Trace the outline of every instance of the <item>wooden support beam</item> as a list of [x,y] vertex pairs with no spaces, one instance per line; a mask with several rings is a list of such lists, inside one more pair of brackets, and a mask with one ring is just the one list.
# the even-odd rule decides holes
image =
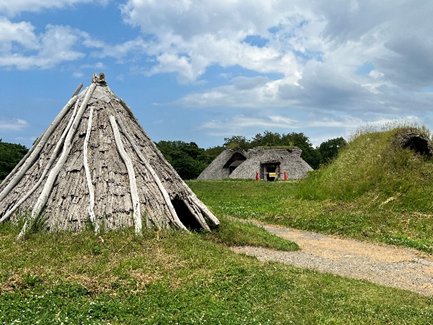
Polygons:
[[134,140],[129,134],[122,120],[117,116],[117,121],[123,133],[126,137],[132,146],[137,155],[143,164],[149,172],[156,184],[171,214],[171,218],[170,218],[174,225],[182,229],[187,230],[186,228],[180,220],[178,216],[172,203],[168,193],[158,176],[150,164],[141,152],[136,145]]
[[93,106],[90,110],[87,128],[86,135],[84,142],[83,149],[83,163],[85,171],[86,176],[86,180],[89,193],[89,208],[88,208],[90,223],[91,221],[95,234],[99,234],[99,226],[96,220],[94,212],[94,204],[95,200],[94,189],[92,182],[90,170],[87,157],[88,153],[88,144],[90,137],[92,127],[93,115]]
[[124,162],[128,172],[129,182],[130,184],[131,198],[133,206],[133,215],[136,235],[142,235],[142,221],[141,216],[140,205],[135,174],[132,161],[123,146],[119,130],[118,129],[115,117],[110,114],[109,119],[112,128],[116,143],[117,149],[121,157]]

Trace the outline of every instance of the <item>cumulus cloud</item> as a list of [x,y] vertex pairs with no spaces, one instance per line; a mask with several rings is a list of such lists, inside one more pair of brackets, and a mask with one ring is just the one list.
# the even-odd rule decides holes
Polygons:
[[[278,73],[282,75],[278,82],[270,80],[258,91],[269,94],[261,97],[264,105],[268,105],[271,97],[275,105],[284,106],[288,103],[276,103],[287,97],[287,89],[293,88],[288,94],[318,96],[311,103],[331,103],[341,94],[340,102],[350,98],[367,98],[378,94],[384,89],[395,88],[404,92],[404,88],[411,87],[417,90],[433,83],[433,67],[429,54],[433,49],[433,44],[428,36],[433,27],[433,20],[428,18],[433,9],[433,3],[407,0],[374,2],[354,0],[321,1],[319,5],[316,1],[278,0],[272,1],[224,0],[220,1],[168,0],[155,1],[147,0],[129,0],[122,8],[125,21],[140,28],[145,35],[154,35],[154,45],[142,48],[145,53],[154,57],[154,64],[146,74],[177,72],[181,82],[193,81],[204,75],[208,67],[214,64],[224,67],[239,66],[260,74]],[[216,99],[215,105],[220,105],[223,96],[227,96],[226,103],[235,101],[229,96],[234,88],[226,88],[226,95],[219,88],[210,90],[202,95]],[[374,67],[374,73],[362,76],[356,75],[356,71],[368,60]],[[198,93],[183,99],[185,104],[189,99],[200,102]],[[238,101],[244,98],[244,90],[238,90]],[[260,40],[259,45],[253,43],[253,39]]]
[[[433,94],[433,62],[431,58],[433,21],[430,16],[433,11],[433,2],[417,0],[392,0],[374,1],[352,0],[257,0],[124,0],[120,8],[123,21],[142,33],[120,42],[95,39],[86,32],[66,26],[48,26],[41,32],[28,22],[10,21],[22,11],[39,11],[52,8],[67,8],[80,3],[106,4],[111,0],[32,0],[10,1],[0,0],[0,12],[10,18],[0,18],[0,66],[23,69],[55,67],[63,62],[76,61],[86,57],[102,63],[107,58],[115,58],[118,64],[128,64],[133,71],[148,76],[166,73],[175,73],[180,84],[199,85],[194,92],[188,93],[170,104],[191,107],[236,110],[237,117],[209,121],[203,125],[203,129],[224,132],[238,128],[276,128],[306,126],[305,120],[311,121],[309,127],[332,126],[336,128],[377,120],[390,120],[406,116],[408,108],[416,110],[419,118],[429,118]],[[82,71],[75,71],[75,76],[82,77]],[[80,64],[82,70],[92,66]],[[211,74],[217,69],[220,77]]]
[[262,47],[255,46],[245,41],[247,37],[253,35],[262,36],[266,39],[270,38],[272,34],[267,29],[285,21],[285,16],[288,11],[282,1],[265,2],[237,1],[157,1],[129,1],[121,8],[126,21],[135,26],[139,26],[145,35],[154,35],[156,46],[152,46],[145,51],[149,55],[154,56],[157,63],[148,73],[175,72],[179,73],[179,80],[183,82],[193,81],[202,76],[210,65],[217,64],[223,67],[238,66],[263,73],[282,73],[294,83],[299,76],[297,64],[292,53],[288,52],[282,52],[275,48],[266,46]]
[[364,128],[378,130],[385,129],[389,126],[412,125],[419,123],[419,118],[415,116],[411,115],[398,118],[391,118],[378,115],[368,118],[364,118],[347,115],[336,115],[331,113],[321,116],[318,114],[309,118],[292,118],[285,115],[268,115],[256,112],[250,112],[247,114],[242,114],[227,118],[203,122],[199,127],[206,135],[223,137],[235,135],[246,134],[253,135],[264,130],[271,130],[275,132],[285,133],[294,132],[304,132],[307,130],[313,144],[317,146],[321,143],[331,138],[343,136],[347,139],[358,130]]
[[[92,47],[92,42],[91,37],[86,33],[68,26],[61,26],[47,25],[44,33],[37,34],[33,25],[27,22],[22,22],[14,23],[4,18],[0,19],[0,66],[7,67],[16,67],[17,69],[24,70],[35,68],[45,69],[54,67],[60,63],[68,61],[74,61],[82,58],[87,55],[81,47]],[[93,46],[97,47],[97,43]]]

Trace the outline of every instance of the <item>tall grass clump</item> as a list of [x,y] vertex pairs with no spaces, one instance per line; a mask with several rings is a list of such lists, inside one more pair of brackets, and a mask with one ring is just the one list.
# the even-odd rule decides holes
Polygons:
[[[360,132],[339,154],[337,158],[329,164],[312,173],[299,187],[299,194],[301,198],[322,200],[327,199],[344,201],[348,202],[356,200],[367,194],[371,196],[378,196],[382,201],[388,199],[399,202],[407,208],[422,211],[427,211],[433,207],[430,198],[433,193],[433,165],[432,160],[408,149],[403,149],[395,144],[395,135],[404,128],[396,128],[391,130],[379,131]],[[420,129],[416,131],[426,133],[426,129]]]

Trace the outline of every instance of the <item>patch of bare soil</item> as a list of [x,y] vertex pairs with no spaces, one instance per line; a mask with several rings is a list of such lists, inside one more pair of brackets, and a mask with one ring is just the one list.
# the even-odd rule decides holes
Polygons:
[[256,257],[262,261],[275,261],[303,268],[307,268],[326,273],[331,273],[347,277],[366,280],[383,285],[412,291],[424,295],[433,296],[433,257],[414,250],[399,247],[369,243],[348,239],[275,226],[263,225],[267,231],[282,238],[295,242],[301,247],[301,251],[295,252],[283,252],[270,249],[254,247],[234,247],[233,251]]

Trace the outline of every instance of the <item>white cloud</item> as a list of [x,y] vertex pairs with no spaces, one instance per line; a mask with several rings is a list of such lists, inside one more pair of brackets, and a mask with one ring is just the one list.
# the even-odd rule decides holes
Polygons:
[[[231,132],[244,128],[281,128],[288,125],[313,128],[332,127],[340,129],[382,119],[391,120],[407,115],[408,108],[421,120],[429,118],[433,93],[425,90],[433,88],[433,38],[430,33],[433,28],[433,2],[417,0],[393,0],[373,1],[351,0],[256,0],[124,0],[121,9],[124,22],[141,30],[142,34],[119,42],[114,39],[100,40],[81,30],[65,26],[47,26],[45,31],[38,30],[29,22],[16,22],[0,17],[0,66],[20,69],[51,68],[66,62],[81,61],[77,65],[82,70],[92,67],[109,67],[110,61],[105,58],[116,58],[116,64],[129,65],[131,70],[147,76],[165,73],[175,73],[182,84],[189,83],[194,92],[188,93],[170,104],[188,107],[227,109],[218,111],[224,115],[231,114],[237,116],[203,124],[203,128],[215,132]],[[24,11],[38,11],[54,8],[69,8],[79,3],[105,4],[110,0],[30,0],[10,1],[0,0],[0,12],[12,18]],[[84,73],[79,70],[74,72],[78,78]]]
[[[419,92],[422,87],[430,87],[433,83],[433,64],[430,58],[433,48],[433,42],[430,34],[433,29],[433,20],[429,18],[433,8],[433,3],[407,0],[373,2],[356,0],[301,1],[295,0],[256,1],[244,0],[233,1],[193,0],[129,0],[122,8],[125,21],[140,28],[145,35],[151,35],[152,42],[146,42],[139,50],[155,60],[146,71],[147,75],[172,72],[177,73],[181,82],[191,82],[203,76],[209,66],[216,64],[224,68],[238,66],[262,75],[277,73],[281,75],[280,79],[271,78],[267,82],[248,89],[238,87],[235,74],[231,84],[188,95],[177,102],[185,106],[270,107],[297,107],[330,108],[340,110],[394,111],[404,109],[403,103],[412,102],[414,97],[423,96]],[[356,71],[366,62],[370,62],[375,68],[370,74],[357,75]],[[262,40],[262,45],[248,44],[248,37]],[[408,95],[407,90],[418,92]],[[117,46],[123,48],[127,43]]]
[[[276,48],[266,46],[258,47],[243,41],[248,35],[258,35],[267,39],[273,36],[267,29],[286,21],[285,16],[294,9],[288,10],[283,1],[221,1],[161,1],[133,0],[124,5],[122,9],[126,21],[131,24],[140,26],[143,34],[155,36],[155,44],[145,49],[146,54],[155,57],[156,65],[148,71],[148,74],[167,72],[178,72],[180,82],[193,81],[202,76],[210,65],[217,64],[223,67],[239,66],[262,73],[282,73],[291,83],[296,82],[299,76],[298,65],[292,52],[283,52]],[[294,22],[287,22],[292,27]]]
[[34,33],[34,28],[31,24],[27,22],[13,23],[3,17],[0,17],[0,52],[8,52],[12,50],[12,44],[14,43],[27,49],[36,49],[38,46],[38,40]]
[[92,46],[89,35],[86,33],[68,26],[58,26],[48,25],[45,30],[45,33],[36,34],[35,29],[30,23],[24,22],[14,23],[4,18],[0,20],[0,66],[7,67],[15,67],[21,70],[36,68],[44,69],[51,68],[63,62],[70,61],[74,61],[82,58],[87,55],[83,50],[83,46]]
[[71,6],[82,3],[87,3],[106,4],[111,0],[12,0],[14,1],[6,0],[0,0],[0,12],[8,16],[14,16],[22,12],[37,12],[46,9],[57,9]]
[[0,131],[20,131],[23,129],[28,127],[29,125],[30,124],[26,121],[21,119],[4,119],[0,118]]

